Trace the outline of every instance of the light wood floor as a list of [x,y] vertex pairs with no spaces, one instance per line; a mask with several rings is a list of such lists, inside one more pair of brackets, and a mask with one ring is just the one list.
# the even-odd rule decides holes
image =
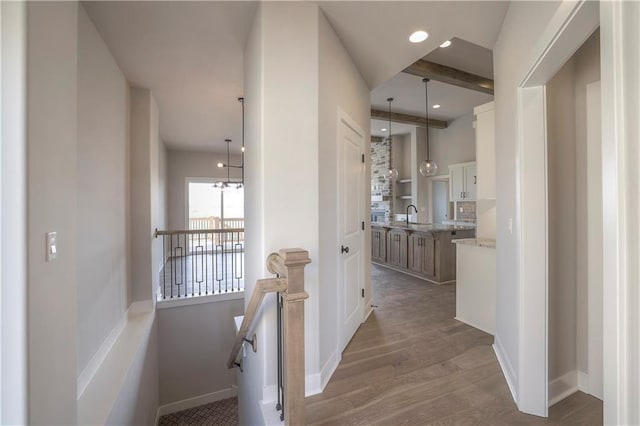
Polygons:
[[584,393],[577,393],[552,407],[549,420],[518,413],[491,347],[493,337],[455,320],[455,285],[439,286],[373,265],[372,273],[374,304],[379,305],[357,332],[344,352],[342,361],[322,394],[307,398],[307,423],[333,425],[422,425],[431,424],[480,425],[517,425],[540,424],[592,425],[602,424],[602,405],[600,401]]

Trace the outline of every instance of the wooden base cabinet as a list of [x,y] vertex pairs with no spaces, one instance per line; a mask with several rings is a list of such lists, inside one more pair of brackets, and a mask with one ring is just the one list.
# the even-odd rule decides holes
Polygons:
[[435,278],[435,261],[436,253],[435,244],[436,240],[432,234],[422,233],[413,233],[409,235],[409,249],[408,251],[409,269],[414,272],[419,274],[423,274],[431,278]]
[[475,230],[427,231],[420,231],[398,228],[372,227],[372,262],[437,283],[443,283],[452,281],[456,279],[456,248],[451,240],[465,238],[473,238]]
[[382,263],[386,262],[386,256],[387,232],[386,228],[382,228],[372,227],[371,246],[372,251],[371,255],[374,262]]
[[389,265],[403,268],[407,268],[408,264],[407,248],[407,232],[404,230],[396,229],[392,229],[388,232],[387,243],[387,259],[386,261]]

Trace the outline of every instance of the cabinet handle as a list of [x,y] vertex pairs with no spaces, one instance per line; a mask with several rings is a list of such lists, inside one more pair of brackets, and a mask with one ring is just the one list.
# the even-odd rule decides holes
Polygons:
[[460,193],[460,198],[465,198],[463,196],[463,192]]
[[473,183],[476,184],[477,184],[477,176],[474,176],[474,180]]

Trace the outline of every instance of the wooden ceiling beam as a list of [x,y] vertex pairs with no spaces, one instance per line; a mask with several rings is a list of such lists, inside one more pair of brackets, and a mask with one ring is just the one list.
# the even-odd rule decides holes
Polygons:
[[494,95],[494,81],[490,79],[453,68],[420,59],[402,71],[406,73],[422,77],[468,89],[473,90],[492,95]]
[[[408,114],[399,113],[395,113],[391,112],[391,121],[393,122],[413,125],[422,127],[426,127],[425,124],[425,118]],[[389,112],[379,110],[371,109],[371,118],[380,120],[389,121]],[[433,119],[429,119],[429,127],[439,129],[443,129],[447,128],[447,122]]]

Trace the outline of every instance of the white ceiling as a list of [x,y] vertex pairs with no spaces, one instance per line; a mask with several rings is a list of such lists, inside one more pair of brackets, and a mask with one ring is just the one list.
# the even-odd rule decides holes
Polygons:
[[[446,40],[457,37],[492,50],[499,34],[503,20],[509,5],[508,1],[328,1],[320,3],[321,7],[342,41],[354,60],[370,88],[376,88],[406,67],[435,49]],[[425,42],[416,44],[408,42],[409,34],[418,29],[426,30],[430,35]]]
[[235,151],[239,151],[241,132],[241,106],[237,100],[243,93],[243,51],[256,9],[256,2],[117,2],[105,1],[101,2],[83,2],[84,6],[126,77],[132,84],[150,89],[156,98],[160,112],[160,134],[168,147],[185,149],[222,151],[226,148],[224,138],[234,139]]
[[[414,115],[422,117],[425,113],[425,101],[424,84],[421,77],[400,72],[371,92],[371,104],[373,109],[388,111],[388,105],[386,98],[393,97],[392,111]],[[429,84],[429,117],[449,122],[470,113],[474,107],[494,100],[491,95],[431,80]],[[489,78],[493,78],[493,70],[492,51],[457,38],[452,38],[452,45],[446,48],[439,48],[425,56],[427,60]],[[392,128],[392,134],[403,134],[410,132],[411,126],[395,124]],[[371,133],[375,136],[383,135],[376,120],[371,120]],[[434,104],[439,104],[441,108],[433,109]]]
[[[252,1],[172,2],[141,1],[121,2],[82,2],[128,80],[133,84],[151,89],[159,105],[161,137],[169,147],[198,150],[225,150],[224,139],[229,137],[239,142],[241,127],[240,104],[235,100],[243,94],[243,48],[250,30],[257,3]],[[499,1],[438,2],[426,1],[326,1],[319,4],[352,57],[370,87],[375,88],[421,57],[437,48],[445,40],[455,36],[491,49],[497,37],[509,2]],[[408,43],[407,36],[416,29],[425,29],[432,34],[426,42],[419,44]]]

